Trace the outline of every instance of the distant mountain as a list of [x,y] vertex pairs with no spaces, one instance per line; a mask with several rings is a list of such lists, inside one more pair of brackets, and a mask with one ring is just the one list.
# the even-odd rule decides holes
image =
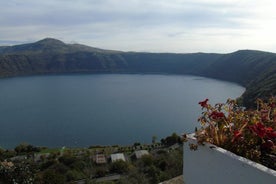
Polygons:
[[51,38],[45,38],[45,39],[38,41],[34,43],[24,44],[12,46],[6,46],[0,47],[0,54],[35,54],[44,52],[47,53],[51,52],[56,53],[68,53],[81,51],[86,52],[106,52],[111,53],[116,51],[105,50],[91,47],[79,44],[66,44],[59,40]]
[[34,43],[11,46],[4,46],[0,47],[0,77],[23,75],[50,74],[57,73],[63,73],[86,72],[93,73],[98,72],[119,73],[160,73],[183,74],[188,74],[204,76],[238,83],[246,87],[246,91],[242,96],[243,101],[246,106],[253,106],[255,99],[261,97],[265,98],[271,95],[276,95],[276,54],[274,53],[250,50],[242,50],[227,54],[200,53],[186,54],[162,53],[126,52],[107,50],[87,46],[78,44],[66,44],[59,40],[47,38]]

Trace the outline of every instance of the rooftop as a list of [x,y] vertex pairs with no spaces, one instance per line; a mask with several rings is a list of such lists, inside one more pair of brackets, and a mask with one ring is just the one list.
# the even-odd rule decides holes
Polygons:
[[135,155],[138,160],[140,158],[144,155],[149,155],[149,152],[146,150],[137,150],[136,152],[135,150]]
[[103,164],[107,163],[107,162],[106,158],[104,154],[97,154],[95,157],[95,162],[98,164]]
[[120,160],[126,161],[125,157],[123,153],[118,153],[114,154],[111,154],[111,161],[114,162]]

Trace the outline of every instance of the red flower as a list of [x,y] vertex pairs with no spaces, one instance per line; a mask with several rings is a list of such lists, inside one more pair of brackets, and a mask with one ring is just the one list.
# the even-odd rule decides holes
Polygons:
[[276,138],[276,131],[272,131],[270,132],[266,132],[267,136],[269,139],[273,139]]
[[274,147],[274,143],[270,140],[267,140],[266,142],[261,145],[261,149],[264,150],[269,150],[273,148]]
[[234,132],[234,138],[238,138],[241,137],[242,133],[240,131],[236,130]]
[[208,105],[207,104],[207,103],[209,99],[205,99],[205,100],[198,103],[199,104],[200,104],[203,109],[205,107],[206,109]]
[[268,105],[272,108],[275,108],[276,107],[276,103],[273,102]]
[[249,127],[253,132],[254,132],[261,138],[268,137],[266,138],[272,139],[276,138],[276,131],[274,131],[272,127],[265,127],[262,123],[258,123],[254,125]]
[[264,138],[266,134],[265,126],[261,123],[260,122],[256,124],[254,124],[254,125],[249,127],[252,131],[256,133],[260,138]]
[[272,127],[265,127],[266,132],[270,132],[274,130],[273,129]]
[[242,132],[237,130],[236,130],[233,132],[234,136],[232,140],[232,142],[233,142],[238,139],[242,137]]
[[209,117],[213,119],[215,119],[224,118],[225,116],[223,112],[213,111],[210,115]]

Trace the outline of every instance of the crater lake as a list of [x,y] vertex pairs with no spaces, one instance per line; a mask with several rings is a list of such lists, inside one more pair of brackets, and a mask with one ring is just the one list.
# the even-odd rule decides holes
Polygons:
[[21,143],[28,143],[37,146],[58,147],[62,146],[71,147],[87,147],[93,145],[133,144],[135,142],[150,143],[153,135],[160,139],[175,132],[179,134],[192,132],[200,124],[196,121],[202,111],[197,102],[209,98],[212,103],[224,102],[229,98],[236,98],[242,95],[245,89],[241,86],[233,83],[195,76],[178,75],[142,74],[73,74],[71,75],[58,75],[5,78],[0,80],[0,147],[7,148],[12,148]]

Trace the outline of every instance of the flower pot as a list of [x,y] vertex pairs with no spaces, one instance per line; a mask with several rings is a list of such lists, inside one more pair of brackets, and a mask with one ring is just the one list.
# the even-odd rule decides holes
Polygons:
[[243,157],[238,156],[226,150],[211,144],[207,143],[203,145],[195,146],[194,147],[191,145],[197,145],[197,141],[193,134],[189,134],[187,137],[187,142],[184,143],[184,152],[183,173],[185,184],[221,184],[219,183],[227,184],[231,184],[235,183],[240,184],[262,184],[260,183],[269,184],[276,184],[276,171],[268,168],[262,165],[247,159]]

